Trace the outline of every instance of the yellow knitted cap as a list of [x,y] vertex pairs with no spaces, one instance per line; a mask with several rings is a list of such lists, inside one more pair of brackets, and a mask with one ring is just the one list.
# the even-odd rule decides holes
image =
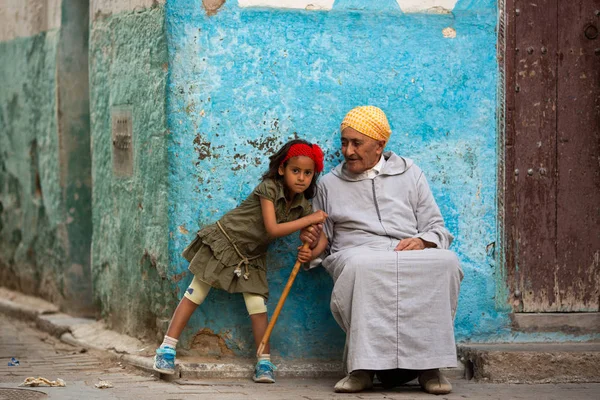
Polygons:
[[373,106],[359,106],[347,113],[341,125],[341,132],[347,127],[350,127],[363,134],[376,140],[383,140],[387,143],[391,135],[391,129],[385,114],[380,108]]

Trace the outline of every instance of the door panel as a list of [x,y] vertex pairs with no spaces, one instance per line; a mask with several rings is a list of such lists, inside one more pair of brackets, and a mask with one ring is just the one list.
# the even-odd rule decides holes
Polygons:
[[600,240],[600,93],[600,14],[600,1],[559,1],[558,33],[557,100],[558,107],[557,130],[557,158],[558,176],[557,199],[557,278],[559,282],[557,294],[558,309],[568,311],[596,311],[599,305],[600,268],[599,264]]
[[600,38],[594,36],[600,26],[600,0],[579,0],[570,2],[555,0],[532,1],[508,0],[506,4],[506,75],[505,214],[507,276],[514,312],[598,311],[599,299],[600,211]]

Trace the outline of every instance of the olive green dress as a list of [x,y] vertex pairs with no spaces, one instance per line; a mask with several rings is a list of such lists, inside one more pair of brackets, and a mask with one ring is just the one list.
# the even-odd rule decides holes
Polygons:
[[[273,202],[275,208],[277,223],[292,221],[312,213],[312,206],[303,194],[296,195],[288,208],[286,204],[283,183],[277,180],[266,179],[255,188],[252,194],[237,207],[223,216],[218,223],[209,225],[200,230],[190,245],[181,254],[190,262],[189,269],[197,278],[215,288],[225,290],[231,293],[253,293],[268,298],[268,288],[266,276],[266,255],[268,246],[274,239],[269,237],[264,226],[260,201],[261,196]],[[247,267],[236,250],[233,245],[248,260]]]

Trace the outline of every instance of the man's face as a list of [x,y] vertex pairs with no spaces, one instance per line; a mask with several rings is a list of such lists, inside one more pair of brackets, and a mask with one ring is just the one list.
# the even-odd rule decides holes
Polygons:
[[342,152],[346,162],[346,167],[348,171],[355,174],[359,174],[375,166],[380,159],[382,153],[385,145],[385,141],[378,141],[363,134],[350,127],[346,127],[342,132],[341,136],[342,148]]

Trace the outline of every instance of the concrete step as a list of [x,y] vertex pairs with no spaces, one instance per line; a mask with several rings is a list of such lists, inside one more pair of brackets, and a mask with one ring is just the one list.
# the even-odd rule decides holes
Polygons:
[[458,355],[465,365],[465,378],[496,383],[537,383],[600,382],[600,342],[582,342],[580,343],[524,343],[502,344],[462,344],[458,346]]

